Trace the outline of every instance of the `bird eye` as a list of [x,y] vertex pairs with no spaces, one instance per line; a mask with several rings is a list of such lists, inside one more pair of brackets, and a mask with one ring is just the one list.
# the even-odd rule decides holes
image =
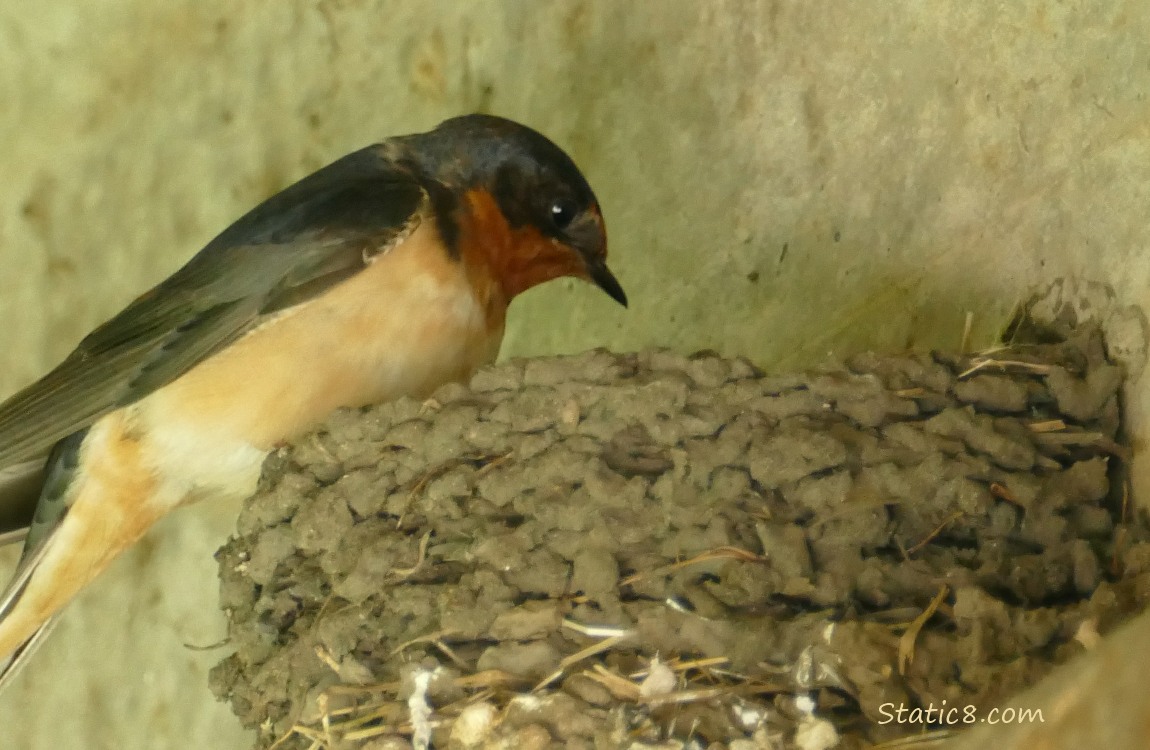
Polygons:
[[574,219],[577,213],[577,209],[574,203],[569,200],[564,199],[560,199],[553,202],[550,209],[551,219],[556,228],[561,230],[566,228]]

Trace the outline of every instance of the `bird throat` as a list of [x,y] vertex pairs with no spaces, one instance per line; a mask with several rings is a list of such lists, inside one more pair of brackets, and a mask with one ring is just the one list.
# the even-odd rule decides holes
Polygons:
[[572,252],[531,226],[512,227],[489,191],[478,189],[465,193],[459,228],[459,247],[461,259],[465,265],[481,300],[498,298],[504,307],[517,295],[539,284],[561,277],[580,275],[583,266]]

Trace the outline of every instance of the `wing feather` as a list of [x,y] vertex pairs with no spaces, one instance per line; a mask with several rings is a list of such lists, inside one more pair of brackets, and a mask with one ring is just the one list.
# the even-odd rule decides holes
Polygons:
[[216,237],[181,269],[87,336],[72,354],[46,376],[0,404],[0,469],[44,457],[57,441],[84,428],[104,414],[134,402],[175,379],[253,327],[271,313],[306,301],[362,270],[371,257],[405,238],[425,210],[427,192],[417,179],[373,146],[346,156],[269,198]]

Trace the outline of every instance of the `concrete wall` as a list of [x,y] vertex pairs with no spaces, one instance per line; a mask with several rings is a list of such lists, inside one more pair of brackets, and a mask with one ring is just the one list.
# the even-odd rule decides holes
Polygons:
[[[250,205],[339,154],[389,134],[424,129],[453,114],[480,109],[519,118],[545,131],[574,154],[602,198],[610,230],[613,262],[634,303],[624,312],[593,290],[562,282],[515,303],[504,352],[543,353],[607,344],[620,350],[654,344],[746,354],[774,369],[795,368],[857,347],[957,346],[967,311],[973,313],[975,343],[986,343],[1028,286],[1064,274],[1112,282],[1125,301],[1143,303],[1150,294],[1146,208],[1150,203],[1150,7],[1143,2],[881,3],[744,0],[528,0],[460,3],[449,0],[167,0],[7,0],[0,13],[0,393],[28,383],[65,355],[85,332],[166,274]],[[223,638],[210,554],[226,534],[235,509],[216,505],[183,511],[167,521],[82,597],[34,664],[0,701],[0,746],[18,748],[240,747],[246,737],[205,689],[205,671],[224,651],[188,651]],[[1140,437],[1147,407],[1138,390],[1131,401]]]

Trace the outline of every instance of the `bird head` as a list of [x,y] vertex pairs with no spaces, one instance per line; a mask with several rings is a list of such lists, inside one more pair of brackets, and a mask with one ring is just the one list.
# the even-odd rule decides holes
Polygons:
[[504,287],[508,299],[533,286],[555,278],[572,276],[592,282],[625,307],[627,303],[625,292],[606,264],[607,244],[605,227],[599,204],[589,184],[569,156],[546,137],[527,127],[500,117],[476,114],[449,119],[430,132],[393,139],[393,144],[404,152],[401,157],[422,179],[441,220],[440,229],[449,246],[459,250],[461,246],[481,251]]

